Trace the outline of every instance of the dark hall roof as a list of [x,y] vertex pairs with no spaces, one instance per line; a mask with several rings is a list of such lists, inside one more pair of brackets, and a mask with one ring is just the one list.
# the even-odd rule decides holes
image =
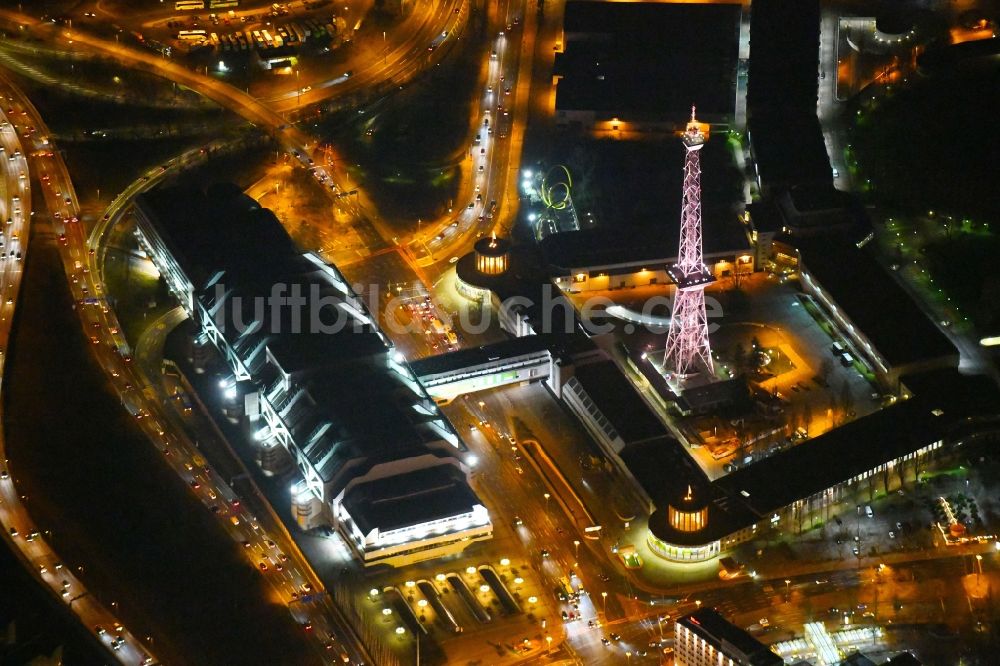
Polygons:
[[696,103],[703,117],[732,113],[736,66],[739,7],[732,5],[686,5],[655,3],[567,2],[564,20],[565,52],[557,54],[556,75],[562,77],[557,86],[556,110],[592,110],[608,115],[639,116],[682,122],[688,117],[691,103]]
[[889,275],[869,252],[841,237],[827,236],[819,239],[803,239],[797,242],[805,268],[812,274],[837,305],[893,367],[955,355],[957,360],[958,351],[922,311],[902,287]]
[[465,482],[463,471],[451,464],[443,464],[356,484],[346,491],[343,501],[343,505],[362,533],[367,535],[374,529],[384,532],[469,512],[481,502]]
[[626,445],[669,436],[666,428],[652,412],[628,380],[612,360],[605,360],[576,366],[574,375],[598,408],[614,427]]
[[[679,220],[665,225],[665,229],[660,230],[643,227],[631,229],[627,227],[596,227],[551,235],[542,240],[540,244],[546,263],[557,273],[563,273],[559,269],[567,270],[584,267],[600,267],[618,264],[637,264],[648,262],[651,268],[662,268],[664,260],[673,260],[677,257],[679,238]],[[728,220],[705,224],[706,231],[703,237],[703,252],[708,255],[729,252],[740,252],[749,250],[749,243],[744,232],[733,215]]]
[[762,518],[800,499],[804,499],[942,438],[951,419],[934,415],[935,403],[928,398],[918,396],[851,422],[783,452],[738,470],[715,481],[716,485],[745,504]]

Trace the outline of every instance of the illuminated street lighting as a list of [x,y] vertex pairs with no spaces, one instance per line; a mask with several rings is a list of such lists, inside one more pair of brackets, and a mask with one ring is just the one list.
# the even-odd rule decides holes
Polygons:
[[606,602],[607,594],[606,590],[601,592],[602,602],[602,609],[605,616],[606,616]]
[[474,566],[471,566],[467,567],[466,572],[467,574],[471,575],[476,573],[476,569]]
[[580,541],[579,540],[575,540],[574,539],[573,544],[575,548],[575,557],[578,558]]
[[500,565],[505,567],[510,565],[510,560],[507,558],[502,558],[500,561]]
[[658,615],[657,618],[659,632],[661,643],[664,637],[663,634],[663,629],[662,624],[664,620],[669,620],[669,615],[663,616]]

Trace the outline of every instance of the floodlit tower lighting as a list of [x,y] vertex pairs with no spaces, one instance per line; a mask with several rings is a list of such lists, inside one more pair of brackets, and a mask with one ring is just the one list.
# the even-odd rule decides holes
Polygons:
[[695,117],[695,107],[692,107],[692,115],[682,138],[686,153],[685,158],[679,250],[677,263],[667,270],[677,287],[668,334],[664,364],[666,370],[683,377],[704,371],[713,376],[714,370],[708,335],[704,288],[715,279],[703,262],[701,207],[700,150],[707,139]]

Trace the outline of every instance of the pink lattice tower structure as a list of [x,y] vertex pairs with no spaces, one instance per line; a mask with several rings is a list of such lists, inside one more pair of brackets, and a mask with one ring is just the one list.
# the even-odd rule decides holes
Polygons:
[[679,251],[677,263],[666,270],[677,287],[667,339],[663,370],[680,378],[690,377],[704,371],[709,377],[715,377],[708,334],[704,288],[715,279],[703,262],[701,205],[701,182],[700,151],[707,137],[695,117],[695,108],[692,106],[692,114],[682,138],[686,151],[684,173]]

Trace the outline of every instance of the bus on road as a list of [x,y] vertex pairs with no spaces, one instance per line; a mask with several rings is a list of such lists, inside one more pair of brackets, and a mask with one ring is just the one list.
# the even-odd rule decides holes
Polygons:
[[207,40],[207,34],[205,30],[180,30],[177,35],[178,39],[189,41],[201,42]]

